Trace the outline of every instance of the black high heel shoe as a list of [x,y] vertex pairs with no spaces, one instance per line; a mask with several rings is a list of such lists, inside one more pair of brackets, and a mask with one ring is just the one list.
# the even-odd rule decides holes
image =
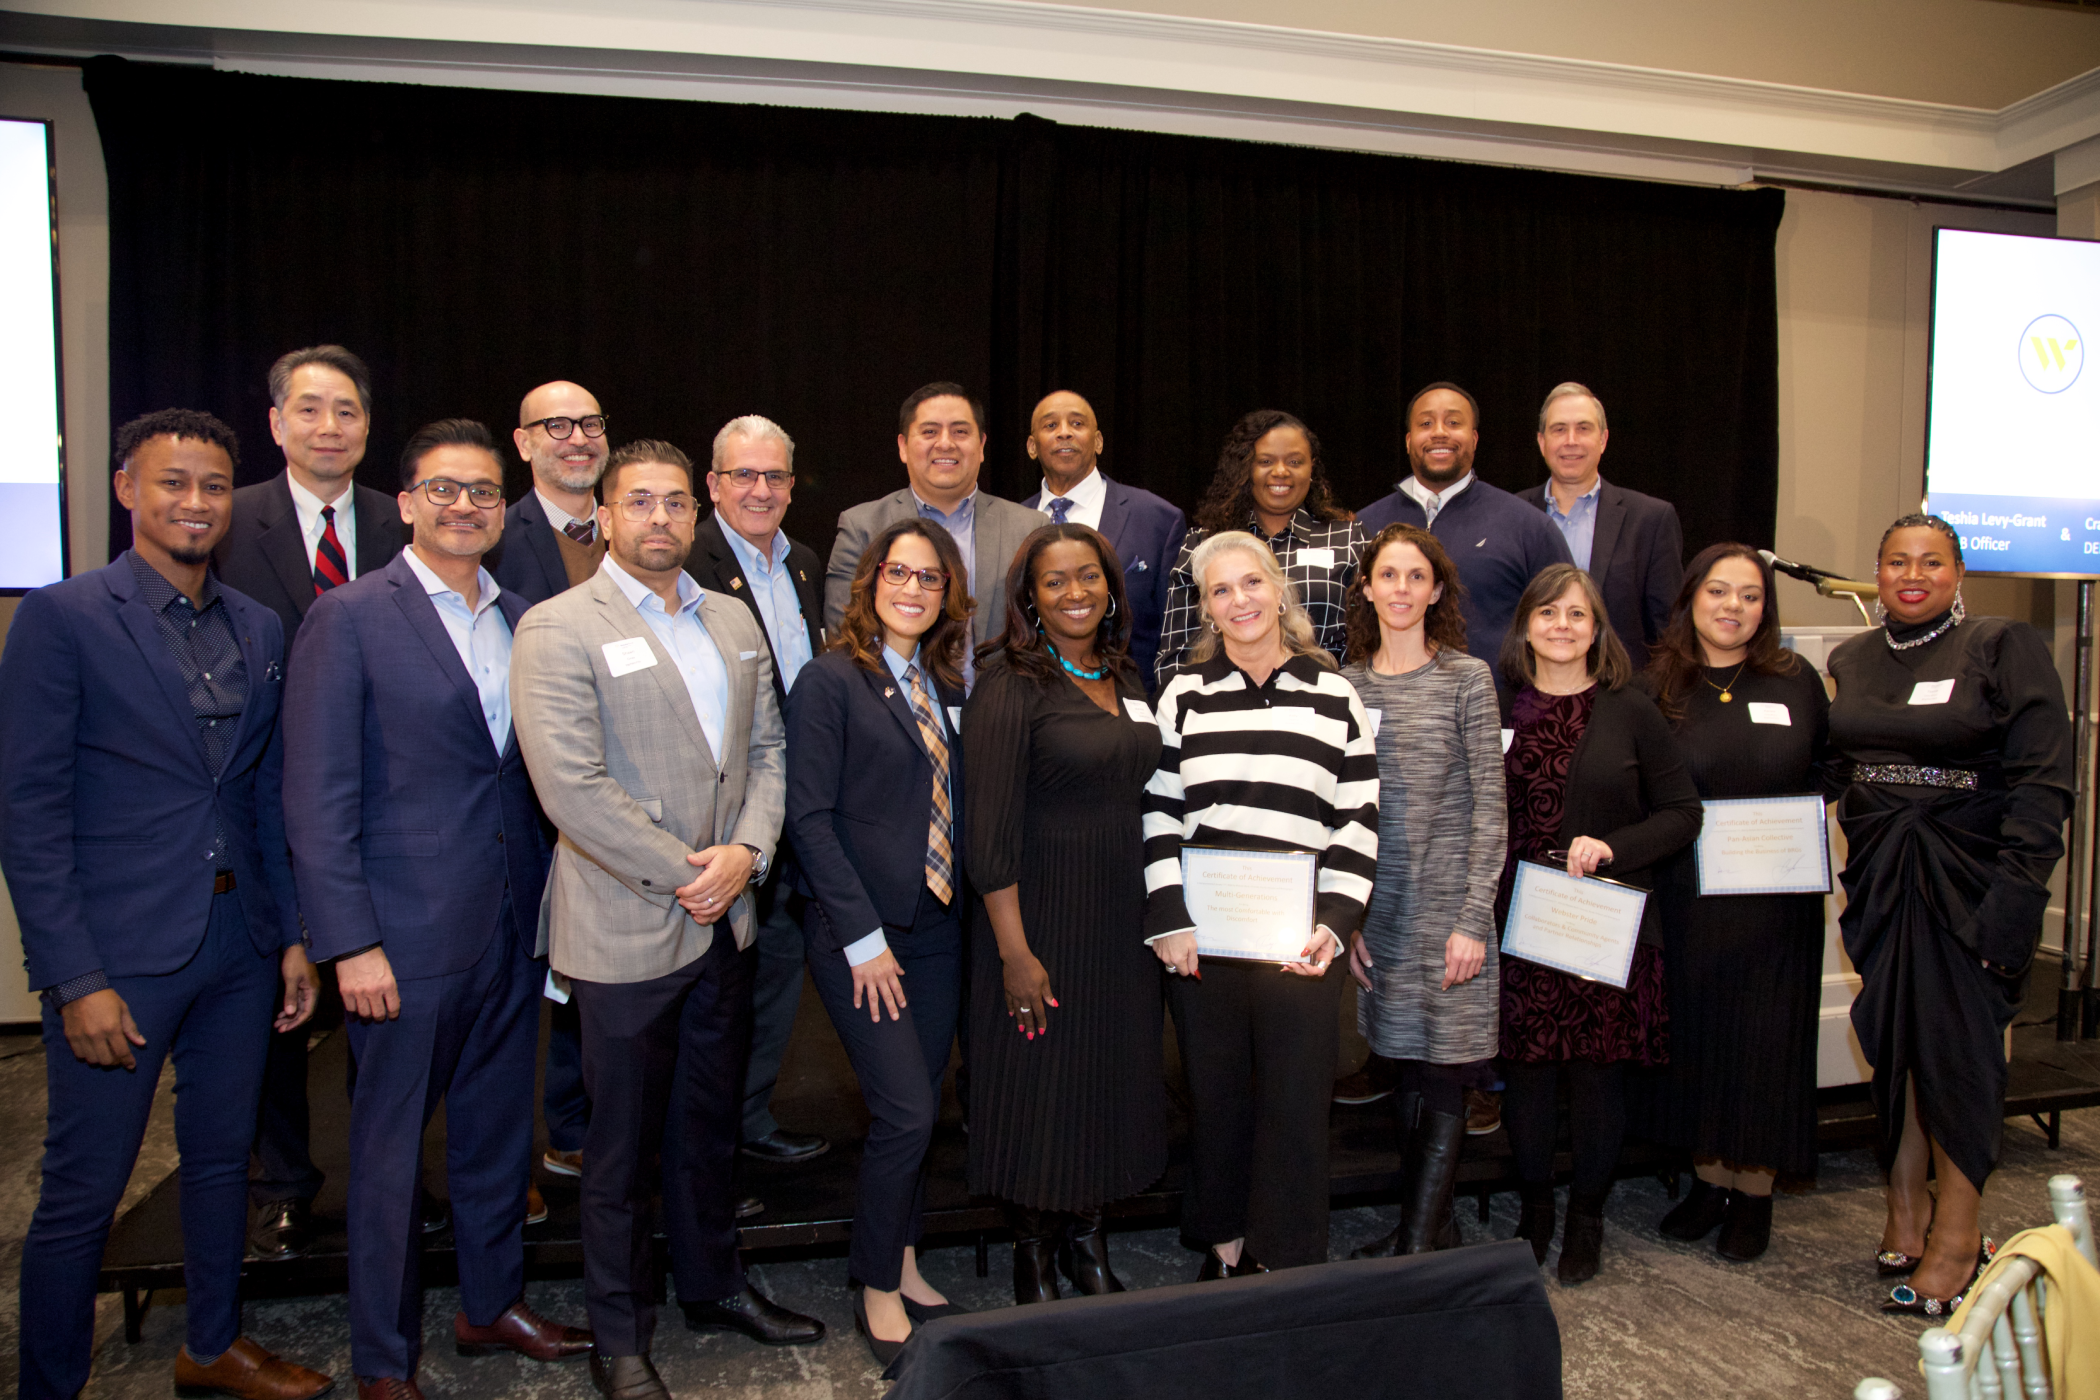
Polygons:
[[1920,1294],[1908,1284],[1901,1284],[1891,1290],[1889,1300],[1881,1304],[1881,1311],[1886,1314],[1919,1316],[1938,1320],[1950,1316],[1959,1306],[1996,1253],[1995,1242],[1985,1237],[1979,1249],[1977,1264],[1961,1290],[1949,1298],[1937,1298]]
[[869,1325],[864,1300],[864,1291],[857,1288],[854,1292],[854,1318],[856,1329],[863,1337],[876,1361],[886,1367],[900,1354],[910,1339],[893,1341],[880,1338],[874,1335]]
[[1253,1257],[1243,1244],[1239,1261],[1235,1264],[1226,1265],[1213,1246],[1206,1250],[1205,1258],[1197,1281],[1202,1282],[1270,1273],[1269,1269]]

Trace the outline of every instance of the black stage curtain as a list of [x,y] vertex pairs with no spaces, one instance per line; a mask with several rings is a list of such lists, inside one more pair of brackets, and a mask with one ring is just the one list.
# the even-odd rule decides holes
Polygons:
[[1024,498],[1038,481],[1022,449],[1026,413],[1043,391],[1077,388],[1102,415],[1109,473],[1193,508],[1233,419],[1256,406],[1290,408],[1316,428],[1339,501],[1360,508],[1404,474],[1404,395],[1438,377],[1465,383],[1483,402],[1481,475],[1512,490],[1544,480],[1534,441],[1537,405],[1556,381],[1589,383],[1611,414],[1608,476],[1677,503],[1691,550],[1722,537],[1771,544],[1778,468],[1775,243],[1784,197],[1055,124],[271,78],[98,58],[86,70],[110,176],[112,417],[173,405],[216,411],[243,433],[243,483],[281,469],[267,434],[264,370],[286,348],[337,340],[368,359],[376,382],[373,442],[359,479],[392,491],[399,443],[422,421],[465,414],[507,433],[525,388],[561,376],[598,394],[620,440],[661,436],[702,457],[721,422],[763,412],[796,437],[799,479],[789,532],[826,552],[836,512],[904,482],[894,449],[895,405],[921,382],[956,378],[990,397],[987,489]]

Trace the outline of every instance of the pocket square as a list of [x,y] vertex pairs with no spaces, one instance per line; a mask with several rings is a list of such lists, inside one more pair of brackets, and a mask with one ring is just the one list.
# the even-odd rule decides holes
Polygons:
[[1132,567],[1132,571],[1137,572],[1143,572],[1148,571],[1149,566],[1147,561],[1140,559],[1135,562]]
[[264,684],[275,683],[281,680],[283,674],[280,662],[273,660],[266,664],[263,677]]

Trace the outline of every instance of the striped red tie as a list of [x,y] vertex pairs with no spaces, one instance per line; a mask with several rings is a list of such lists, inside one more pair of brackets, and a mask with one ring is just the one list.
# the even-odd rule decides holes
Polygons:
[[347,560],[335,528],[335,509],[331,506],[324,506],[321,513],[324,521],[324,530],[315,552],[313,575],[316,596],[349,582]]

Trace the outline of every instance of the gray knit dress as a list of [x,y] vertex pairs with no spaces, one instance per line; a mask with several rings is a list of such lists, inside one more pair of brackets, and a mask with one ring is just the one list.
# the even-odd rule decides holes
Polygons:
[[[1343,670],[1377,725],[1376,747],[1380,773],[1379,862],[1363,932],[1374,965],[1372,991],[1359,990],[1358,1027],[1377,1053],[1391,1058],[1457,1065],[1491,1058],[1498,1049],[1499,969],[1493,898],[1505,858],[1507,824],[1499,714],[1491,669],[1483,660],[1447,651],[1427,665],[1400,677],[1383,676],[1359,661]],[[1487,945],[1482,972],[1468,982],[1443,990],[1445,942],[1454,930],[1479,938]]]

